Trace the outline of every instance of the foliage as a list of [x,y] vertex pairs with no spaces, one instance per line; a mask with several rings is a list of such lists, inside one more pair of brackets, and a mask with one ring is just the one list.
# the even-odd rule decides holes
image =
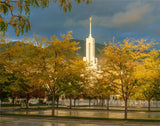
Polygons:
[[[52,114],[54,117],[54,106],[55,98],[56,94],[61,94],[64,85],[69,77],[65,78],[67,74],[67,72],[73,72],[66,69],[70,67],[71,67],[73,63],[74,59],[75,60],[77,56],[78,55],[74,52],[80,48],[76,46],[78,45],[78,43],[73,41],[71,42],[70,40],[72,39],[71,32],[67,32],[69,33],[66,35],[62,35],[62,40],[59,40],[56,36],[52,36],[49,41],[47,38],[39,37],[35,35],[34,36],[34,41],[31,42],[36,46],[35,53],[34,51],[35,56],[33,61],[35,65],[35,68],[37,72],[36,78],[37,82],[38,83],[44,87],[51,96],[52,94],[52,102],[53,110]],[[28,41],[31,41],[29,38]],[[75,72],[77,71],[75,70],[74,70]],[[73,74],[76,75],[76,73]]]
[[137,97],[141,97],[141,99],[144,99],[148,101],[148,111],[150,111],[150,101],[153,99],[159,100],[160,92],[160,86],[159,79],[160,81],[159,74],[160,76],[159,63],[159,51],[153,50],[149,52],[149,57],[146,58],[144,63],[142,67],[143,67],[144,70],[143,71],[144,75],[141,81],[139,82],[142,83],[142,84],[138,91],[139,92],[137,96]]
[[[28,99],[25,101],[29,102],[27,101],[32,97],[37,97],[38,93],[40,98],[41,97],[43,96],[40,96],[39,92],[41,92],[39,85],[37,85],[35,78],[36,71],[34,70],[34,66],[32,62],[29,62],[32,60],[33,56],[32,54],[33,54],[35,48],[32,44],[28,44],[24,42],[26,41],[16,42],[8,42],[4,40],[5,41],[2,41],[0,45],[1,47],[0,51],[1,53],[1,58],[0,62],[3,62],[3,69],[0,69],[1,70],[3,70],[2,74],[5,75],[5,78],[1,78],[4,80],[1,80],[1,84],[3,84],[2,88],[3,92],[7,92],[11,98],[22,97]],[[3,79],[7,78],[6,79],[6,80]]]
[[82,95],[82,93],[84,89],[86,84],[85,83],[85,78],[86,80],[85,75],[86,69],[85,69],[86,67],[85,62],[79,59],[72,61],[72,63],[70,63],[66,69],[65,74],[66,72],[65,77],[65,83],[64,88],[65,96],[72,97],[72,98],[74,97],[78,97],[81,93]]
[[109,76],[104,75],[104,74],[103,72],[101,77],[101,74],[99,78],[97,78],[97,83],[95,83],[96,92],[97,96],[104,99],[104,98],[109,99],[111,95],[116,94],[116,90],[114,86],[114,84],[113,86],[111,82],[110,84],[110,80]]
[[117,43],[119,44],[114,44],[114,42],[109,44],[111,45],[106,45],[104,50],[104,55],[106,58],[105,66],[103,66],[108,75],[111,77],[110,82],[111,83],[117,87],[118,91],[121,95],[125,102],[125,119],[127,119],[127,102],[130,97],[135,90],[136,89],[139,87],[139,82],[138,82],[140,79],[137,69],[139,64],[142,64],[145,58],[149,56],[150,55],[146,53],[146,50],[154,43],[145,43],[145,40],[140,40],[130,42],[130,40],[129,39],[125,39],[123,44]]
[[[15,34],[18,36],[21,33],[28,32],[31,28],[31,23],[29,19],[29,16],[31,12],[31,8],[45,8],[49,6],[51,4],[51,0],[0,0],[0,13],[1,11],[0,18],[0,31],[7,31],[8,25],[12,26],[15,30]],[[64,12],[71,11],[72,5],[72,1],[70,0],[53,0],[52,2],[58,4],[59,6],[63,11]],[[72,0],[76,2],[77,2],[78,6],[81,2],[86,2],[87,5],[89,3],[93,0]]]

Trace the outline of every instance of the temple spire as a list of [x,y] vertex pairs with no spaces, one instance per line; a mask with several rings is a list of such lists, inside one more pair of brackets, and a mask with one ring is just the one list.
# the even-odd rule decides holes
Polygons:
[[89,67],[94,69],[98,69],[97,68],[98,59],[95,57],[95,40],[92,36],[92,28],[91,30],[92,26],[92,17],[89,18],[90,24],[90,28],[88,29],[90,29],[89,33],[89,37],[87,38],[86,39],[86,57],[83,57],[83,60],[88,62]]
[[92,19],[92,17],[90,17],[90,36],[92,36],[91,31]]

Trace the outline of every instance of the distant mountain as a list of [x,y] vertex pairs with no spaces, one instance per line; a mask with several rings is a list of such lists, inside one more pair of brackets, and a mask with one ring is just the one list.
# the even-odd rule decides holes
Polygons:
[[[72,41],[80,42],[79,43],[79,45],[77,46],[81,47],[78,51],[78,52],[80,55],[80,56],[84,57],[86,54],[86,41],[84,40],[72,39]],[[100,51],[99,53],[98,49],[102,50],[105,46],[104,45],[99,43],[95,43],[95,55],[97,58],[100,54]]]
[[[74,41],[79,42],[79,43],[78,47],[82,47],[76,52],[78,52],[80,56],[85,57],[86,55],[86,41],[84,40],[73,39],[70,41]],[[98,57],[100,56],[100,53],[98,49],[102,50],[105,46],[104,44],[96,43],[95,44],[95,56]],[[15,42],[12,42],[9,44],[11,47],[15,44],[19,42],[17,41],[13,41]],[[24,44],[23,42],[22,45]]]

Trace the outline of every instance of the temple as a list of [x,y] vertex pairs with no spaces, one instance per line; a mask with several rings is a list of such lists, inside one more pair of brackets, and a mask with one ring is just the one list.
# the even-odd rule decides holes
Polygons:
[[90,33],[88,38],[86,38],[86,57],[83,57],[83,61],[87,61],[90,68],[97,69],[98,60],[95,56],[95,40],[92,36],[92,32],[91,34],[92,28],[92,17],[90,17]]

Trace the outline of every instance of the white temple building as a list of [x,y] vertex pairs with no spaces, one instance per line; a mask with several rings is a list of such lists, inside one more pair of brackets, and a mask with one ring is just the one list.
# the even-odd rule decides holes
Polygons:
[[88,38],[86,38],[86,57],[83,57],[83,61],[86,61],[88,63],[89,67],[89,68],[96,69],[97,69],[98,60],[95,56],[95,40],[92,36],[91,32],[92,28],[91,30],[92,26],[92,17],[90,17],[90,33]]

